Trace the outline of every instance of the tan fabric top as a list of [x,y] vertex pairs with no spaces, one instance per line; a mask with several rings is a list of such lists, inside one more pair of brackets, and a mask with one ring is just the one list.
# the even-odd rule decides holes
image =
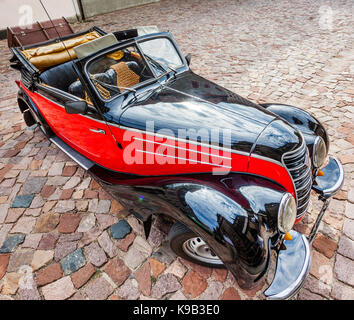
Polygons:
[[[71,39],[63,40],[65,47],[62,42],[55,43],[48,45],[42,46],[35,48],[23,50],[22,52],[29,61],[37,68],[42,71],[48,68],[68,61],[77,58],[73,48],[81,44],[91,41],[100,37],[101,36],[98,32],[94,31]],[[68,53],[66,49],[70,52]]]
[[118,43],[118,41],[115,36],[111,33],[108,34],[103,36],[99,38],[79,45],[74,48],[76,55],[79,59],[83,58],[91,54],[100,50]]

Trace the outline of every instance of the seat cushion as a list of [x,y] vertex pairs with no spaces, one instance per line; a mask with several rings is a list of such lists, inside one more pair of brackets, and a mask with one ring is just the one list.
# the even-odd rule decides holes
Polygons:
[[[140,68],[137,62],[133,61],[128,61],[126,62],[120,62],[116,64],[110,66],[110,68],[104,72],[91,75],[93,81],[97,89],[100,93],[103,98],[108,99],[113,96],[120,92],[122,88],[128,88],[133,86],[139,83],[140,79],[138,73]],[[74,95],[84,99],[88,100],[88,96],[84,89],[79,79],[69,85],[68,92]],[[106,86],[104,85],[105,83],[113,87]]]
[[138,66],[139,65],[135,62],[131,61],[127,62],[120,62],[111,66],[110,68],[114,70],[116,74],[117,80],[117,81],[116,85],[120,88],[128,88],[132,87],[140,82],[140,77],[133,69],[137,70]]
[[[117,94],[117,91],[119,94],[119,89],[110,88],[106,88],[99,83],[106,83],[110,85],[116,85],[116,76],[114,71],[110,69],[104,73],[100,73],[93,75],[93,80],[95,85],[97,89],[100,93],[103,98],[108,99],[113,95]],[[76,96],[86,100],[90,103],[90,100],[87,93],[84,88],[80,80],[77,80],[70,85],[68,91],[72,94]],[[97,81],[96,83],[94,80],[95,78]]]
[[45,83],[51,86],[67,92],[70,85],[72,83],[78,78],[78,76],[73,68],[73,61],[69,61],[65,63],[49,69],[44,72],[40,75],[40,79]]
[[73,94],[74,95],[83,99],[85,99],[85,93],[84,89],[80,80],[77,80],[70,85],[68,89],[69,93]]

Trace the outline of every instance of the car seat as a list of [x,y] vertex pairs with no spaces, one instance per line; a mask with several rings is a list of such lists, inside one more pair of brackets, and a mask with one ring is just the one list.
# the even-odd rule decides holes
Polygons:
[[[116,94],[124,88],[129,88],[139,83],[140,81],[140,67],[137,62],[133,61],[121,61],[121,62],[111,65],[109,69],[106,72],[93,74],[92,77],[98,81],[93,80],[97,89],[104,98],[109,99],[112,95]],[[84,89],[80,80],[78,80],[69,85],[69,92],[74,95],[87,100],[88,97]],[[110,88],[100,84],[100,82],[106,83],[109,85],[116,86],[119,88]]]
[[46,70],[40,75],[40,79],[45,83],[51,86],[67,92],[70,85],[74,80],[78,78],[78,76],[75,71],[73,67],[73,61],[69,61],[59,65]]

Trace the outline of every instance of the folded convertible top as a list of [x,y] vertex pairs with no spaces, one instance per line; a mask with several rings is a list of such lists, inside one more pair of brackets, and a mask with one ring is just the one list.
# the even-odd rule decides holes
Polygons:
[[66,62],[77,58],[75,50],[75,47],[79,46],[86,43],[90,42],[101,37],[101,35],[96,31],[92,31],[82,35],[67,39],[62,41],[44,45],[38,47],[22,50],[22,54],[26,57],[29,62],[35,66],[38,70],[42,71],[49,68]]

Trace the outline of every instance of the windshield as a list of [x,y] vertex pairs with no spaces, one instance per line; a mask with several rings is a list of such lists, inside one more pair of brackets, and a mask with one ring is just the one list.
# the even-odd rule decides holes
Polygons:
[[108,100],[125,91],[135,91],[135,88],[147,81],[154,78],[154,76],[141,56],[137,47],[133,44],[119,49],[112,49],[112,51],[104,54],[89,62],[87,66],[87,72],[90,79],[103,99]]
[[167,38],[158,38],[150,40],[139,43],[141,49],[154,72],[158,76],[170,70],[174,70],[182,66],[183,62],[180,57],[175,47],[171,41]]
[[102,54],[88,62],[86,66],[87,75],[102,99],[109,100],[125,91],[131,91],[136,92],[137,88],[159,76],[165,73],[183,66],[183,61],[173,43],[167,38],[162,37],[140,41],[138,47],[135,43],[120,47],[113,48],[109,51]]

